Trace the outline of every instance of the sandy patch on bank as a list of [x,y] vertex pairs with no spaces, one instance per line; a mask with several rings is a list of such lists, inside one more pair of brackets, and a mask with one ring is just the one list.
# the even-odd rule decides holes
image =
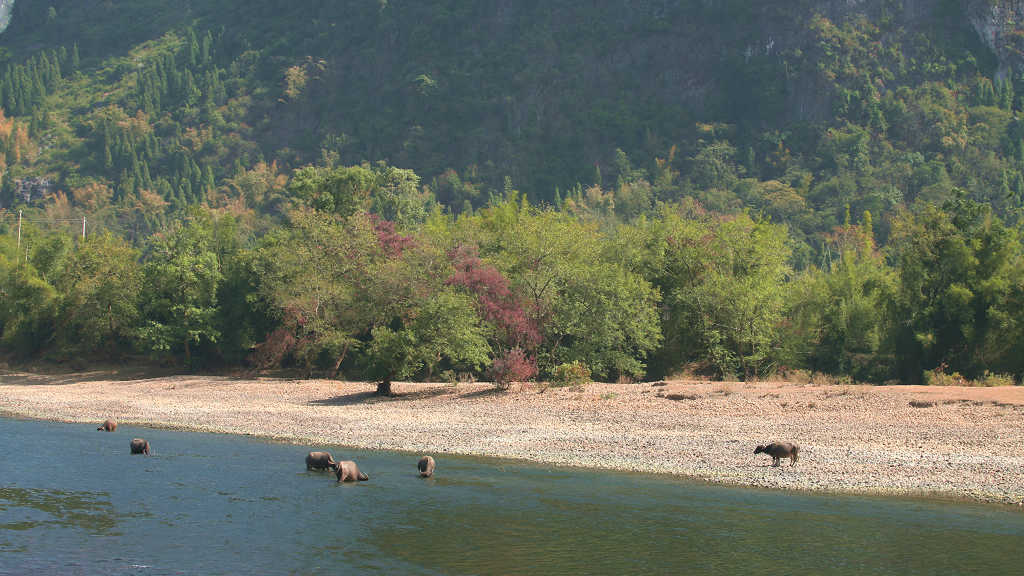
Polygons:
[[[108,372],[56,376],[0,371],[0,411],[13,415],[76,422],[101,422],[108,417],[126,423],[262,436],[315,445],[338,444],[361,448],[468,454],[531,460],[544,463],[675,474],[718,482],[777,488],[916,495],[930,494],[1016,504],[1024,503],[1024,388],[817,386],[776,383],[697,383],[591,384],[581,389],[538,389],[536,385],[503,394],[484,384],[395,384],[396,398],[376,398],[373,384],[320,380],[252,379],[194,376],[120,379]],[[775,440],[795,441],[802,446],[799,465],[771,468],[769,457],[752,455],[755,445]]]

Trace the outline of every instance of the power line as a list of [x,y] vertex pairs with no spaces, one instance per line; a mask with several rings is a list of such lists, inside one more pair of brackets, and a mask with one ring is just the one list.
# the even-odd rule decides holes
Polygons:
[[[24,222],[39,223],[75,222],[81,222],[85,216],[74,218],[43,218],[39,219],[33,218],[23,218]],[[16,217],[12,212],[7,214],[0,214],[0,217],[5,218],[10,217],[13,221]]]

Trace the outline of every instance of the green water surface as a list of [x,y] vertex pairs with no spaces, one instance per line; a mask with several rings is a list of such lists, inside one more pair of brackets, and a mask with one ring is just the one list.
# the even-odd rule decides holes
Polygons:
[[[423,481],[416,476],[416,454],[360,451],[322,445],[296,446],[241,437],[122,427],[113,433],[101,433],[92,426],[0,418],[0,574],[311,574],[316,573],[463,574],[1024,574],[1024,512],[1014,508],[934,501],[806,494],[710,486],[669,477],[559,468],[438,454],[436,477]],[[339,486],[329,474],[305,471],[304,456],[310,449],[328,449],[341,458],[355,459],[371,481]],[[155,452],[151,457],[129,455],[128,444],[133,435],[148,438]]]

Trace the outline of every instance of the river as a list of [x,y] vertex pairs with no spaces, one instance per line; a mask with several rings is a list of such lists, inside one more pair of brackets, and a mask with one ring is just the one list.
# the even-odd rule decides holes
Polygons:
[[[113,433],[96,432],[95,426],[0,418],[0,574],[310,574],[319,572],[409,574],[1011,574],[1024,567],[1024,512],[1013,508],[957,502],[794,493],[715,486],[670,477],[551,467],[515,462],[438,454],[435,478],[418,479],[415,454],[351,450],[329,445],[301,446],[236,436],[124,427]],[[338,457],[355,460],[371,480],[337,486],[331,474],[305,471],[304,456],[311,449],[328,449]],[[129,456],[128,441],[137,435],[151,441],[152,456]]]

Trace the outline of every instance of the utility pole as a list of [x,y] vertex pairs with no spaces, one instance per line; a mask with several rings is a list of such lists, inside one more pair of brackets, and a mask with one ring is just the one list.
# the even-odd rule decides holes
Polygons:
[[84,240],[86,237],[86,218],[87,217],[83,216],[82,221],[82,239]]
[[19,210],[18,217],[18,240],[17,244],[20,254],[21,239],[22,223],[22,212],[23,211]]

